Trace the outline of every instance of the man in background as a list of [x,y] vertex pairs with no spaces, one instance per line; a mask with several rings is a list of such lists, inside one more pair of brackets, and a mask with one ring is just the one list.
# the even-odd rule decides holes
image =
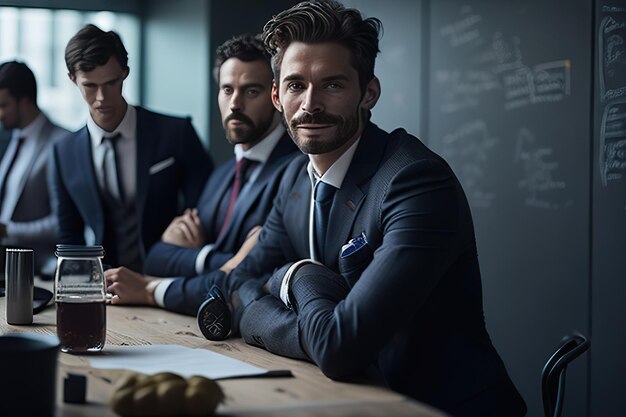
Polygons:
[[35,273],[45,276],[53,275],[55,266],[54,251],[58,227],[56,218],[52,211],[46,175],[49,150],[55,141],[70,132],[52,123],[37,105],[37,85],[33,73],[26,64],[14,60],[0,65],[0,122],[5,130],[13,129],[10,141],[0,164],[0,236],[2,247],[12,246],[33,248],[35,253]]
[[89,115],[86,126],[54,145],[51,155],[50,181],[52,185],[53,207],[59,222],[59,243],[72,244],[85,244],[86,229],[93,238],[93,243],[102,244],[107,252],[103,262],[114,266],[123,265],[136,270],[143,270],[146,253],[159,238],[172,219],[181,213],[183,208],[195,207],[205,182],[213,167],[213,163],[200,142],[189,118],[180,118],[163,115],[127,103],[122,94],[123,83],[129,73],[127,52],[118,34],[112,31],[105,32],[90,23],[80,30],[67,44],[65,58],[70,80],[76,85],[89,108]]
[[[229,39],[216,50],[214,73],[218,87],[218,102],[227,139],[234,147],[234,157],[216,169],[209,178],[197,209],[188,211],[171,222],[160,241],[154,245],[148,256],[145,271],[150,275],[171,277],[180,276],[192,276],[216,270],[232,258],[256,225],[262,225],[271,209],[283,171],[297,153],[297,148],[280,122],[280,114],[275,109],[271,100],[272,76],[270,59],[259,37],[245,35]],[[155,303],[170,310],[196,315],[197,307],[188,299],[197,297],[196,290],[205,295],[208,289],[186,288],[183,280],[177,278],[156,280],[123,269],[107,271],[106,276],[110,284],[109,289],[117,295],[111,301],[115,304],[134,304]]]

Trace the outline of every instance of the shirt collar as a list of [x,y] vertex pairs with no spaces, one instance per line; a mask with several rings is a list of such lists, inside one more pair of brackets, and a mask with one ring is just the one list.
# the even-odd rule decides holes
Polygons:
[[97,146],[101,144],[103,136],[111,136],[117,133],[120,133],[122,139],[134,139],[136,136],[136,111],[135,107],[127,104],[127,110],[120,124],[111,132],[106,131],[97,125],[90,114],[87,120],[87,128],[89,132],[93,146]]
[[331,166],[324,174],[321,179],[313,167],[311,160],[307,165],[307,170],[313,185],[320,180],[338,189],[340,189],[344,179],[351,164],[353,157],[361,138],[359,137]]
[[26,139],[33,136],[37,134],[44,125],[46,120],[46,116],[41,111],[31,123],[26,126],[22,129],[15,129],[13,136],[17,138],[22,137]]
[[241,144],[236,144],[234,148],[235,157],[238,162],[243,157],[263,164],[268,160],[273,150],[280,140],[286,130],[283,125],[279,123],[277,127],[264,138],[252,147],[247,150],[243,151]]

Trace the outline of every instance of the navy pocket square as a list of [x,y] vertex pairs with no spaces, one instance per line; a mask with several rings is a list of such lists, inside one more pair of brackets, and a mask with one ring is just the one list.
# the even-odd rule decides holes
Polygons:
[[367,246],[368,242],[364,232],[355,238],[351,239],[347,244],[343,245],[341,251],[340,258],[346,258],[352,255]]
[[347,244],[343,245],[339,259],[339,272],[342,274],[349,284],[352,287],[362,272],[372,260],[373,256],[373,251],[367,240],[365,233],[362,234],[350,240]]

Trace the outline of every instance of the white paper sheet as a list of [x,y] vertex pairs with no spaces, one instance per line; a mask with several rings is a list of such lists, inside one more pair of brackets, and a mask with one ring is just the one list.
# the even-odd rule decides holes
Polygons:
[[214,379],[234,377],[261,375],[267,373],[266,369],[256,367],[235,359],[204,349],[195,349],[177,345],[152,345],[130,346],[115,346],[107,345],[100,356],[89,357],[90,365],[95,368],[116,369],[126,369],[147,374],[152,374],[166,371],[176,373],[186,378],[195,375],[199,375]]

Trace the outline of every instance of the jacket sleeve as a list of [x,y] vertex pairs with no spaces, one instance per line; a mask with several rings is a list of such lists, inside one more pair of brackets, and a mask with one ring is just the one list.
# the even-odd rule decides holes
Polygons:
[[7,237],[2,241],[6,244],[15,244],[19,242],[38,240],[52,240],[56,239],[58,232],[57,216],[53,213],[49,215],[32,221],[24,222],[14,222],[12,221],[7,224]]
[[195,261],[200,249],[183,247],[163,242],[158,240],[151,248],[146,258],[144,269],[145,274],[163,277],[178,276],[196,276]]

